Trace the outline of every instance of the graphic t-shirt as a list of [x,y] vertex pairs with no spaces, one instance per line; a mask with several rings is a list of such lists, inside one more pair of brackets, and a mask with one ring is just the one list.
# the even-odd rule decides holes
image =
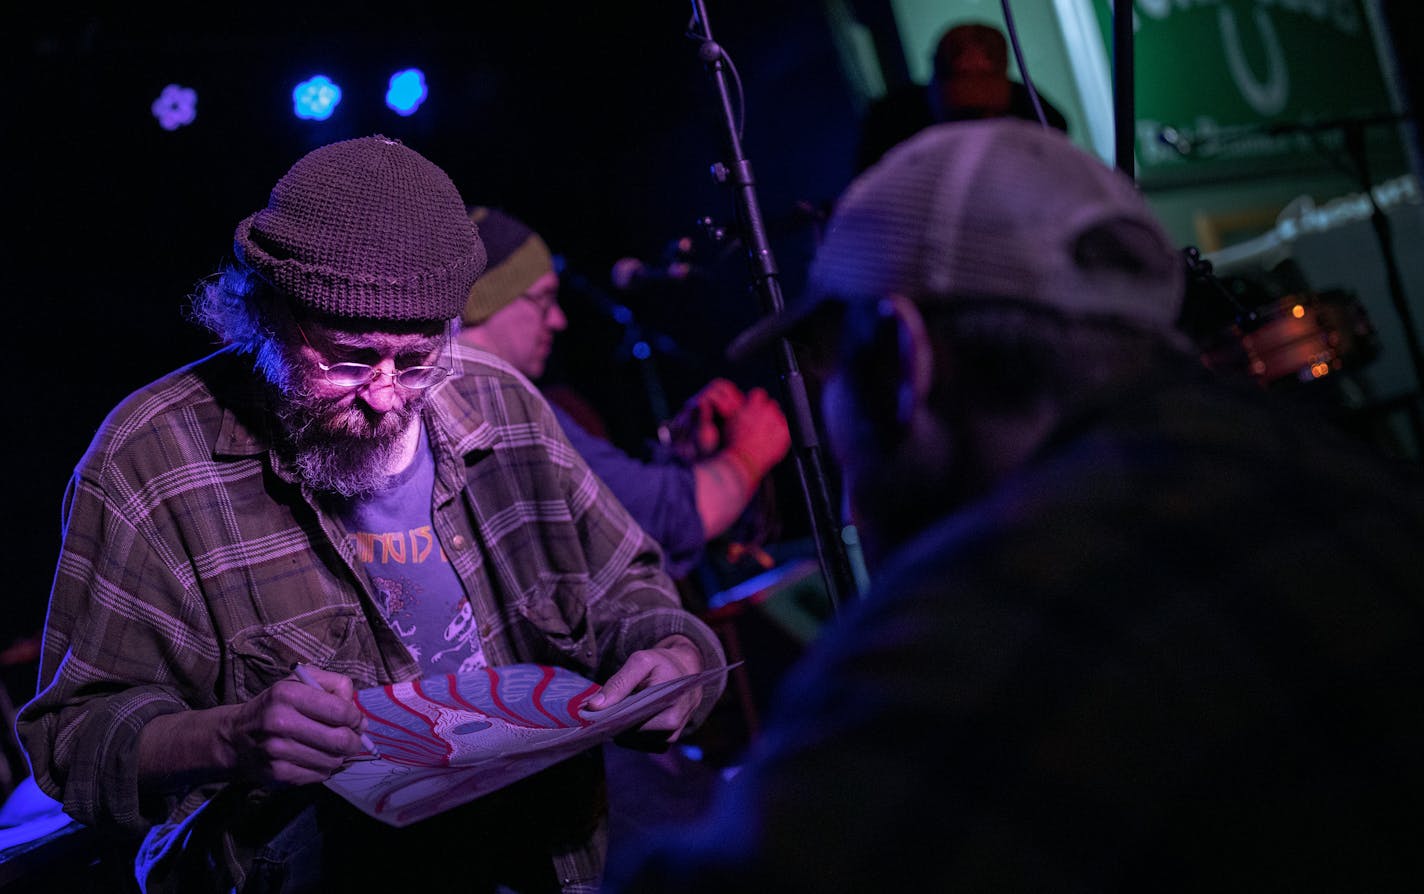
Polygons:
[[424,675],[464,672],[485,666],[472,608],[434,533],[431,516],[434,463],[423,428],[414,460],[406,470],[391,478],[386,489],[370,496],[340,502],[338,508],[360,561],[364,564],[375,587],[377,602],[388,621],[415,658]]

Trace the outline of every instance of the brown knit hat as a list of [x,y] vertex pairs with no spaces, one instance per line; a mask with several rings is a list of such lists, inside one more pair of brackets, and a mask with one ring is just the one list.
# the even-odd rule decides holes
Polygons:
[[301,307],[340,318],[379,321],[432,321],[453,319],[462,312],[470,286],[485,268],[486,254],[477,231],[465,214],[464,202],[445,171],[399,141],[378,135],[337,142],[314,150],[296,162],[273,188],[267,207],[240,222],[235,233],[237,255]]
[[539,278],[554,269],[552,255],[542,238],[523,222],[500,210],[476,205],[469,210],[469,219],[476,224],[488,252],[488,266],[470,290],[463,314],[463,322],[468,325],[478,325],[520,296]]

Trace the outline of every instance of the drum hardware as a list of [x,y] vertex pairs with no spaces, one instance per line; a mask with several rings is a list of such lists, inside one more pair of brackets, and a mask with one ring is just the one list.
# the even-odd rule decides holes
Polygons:
[[1334,374],[1357,369],[1374,360],[1379,352],[1377,334],[1357,296],[1339,289],[1288,295],[1263,308],[1256,308],[1248,322],[1236,323],[1202,344],[1203,359],[1209,367],[1246,373],[1267,388],[1318,381]]
[[1287,280],[1297,287],[1285,295],[1240,280],[1234,281],[1235,292],[1214,275],[1211,264],[1192,246],[1183,251],[1187,274],[1187,294],[1179,324],[1199,347],[1204,364],[1215,370],[1247,375],[1266,387],[1283,387],[1320,380],[1341,372],[1355,370],[1374,360],[1380,350],[1376,331],[1357,296],[1344,290],[1311,290],[1297,277]]

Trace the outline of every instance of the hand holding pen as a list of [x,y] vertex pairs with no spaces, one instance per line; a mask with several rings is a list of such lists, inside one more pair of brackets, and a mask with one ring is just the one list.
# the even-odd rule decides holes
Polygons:
[[[299,663],[293,666],[293,673],[304,683],[319,690],[342,694],[349,698],[355,693],[349,692],[340,693],[341,685],[335,690],[329,690],[318,679],[309,666]],[[378,754],[376,747],[364,731],[358,728],[360,740],[365,749],[374,757]],[[350,679],[339,675],[330,674],[330,676],[336,676],[345,683],[345,689],[350,690],[351,686]]]
[[263,785],[301,785],[324,781],[354,760],[370,759],[374,751],[362,732],[363,718],[353,699],[355,688],[348,677],[318,668],[299,666],[294,677],[281,681],[225,714],[219,734],[220,763],[234,768],[243,777]]

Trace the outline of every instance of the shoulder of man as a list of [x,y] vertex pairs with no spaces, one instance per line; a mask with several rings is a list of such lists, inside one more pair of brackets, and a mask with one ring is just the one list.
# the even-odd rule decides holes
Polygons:
[[229,410],[239,418],[251,420],[254,416],[243,413],[244,408],[260,409],[265,398],[253,375],[251,358],[226,348],[169,373],[127,395],[104,417],[75,471],[95,479],[119,474],[137,488],[172,469],[173,457],[213,458]]
[[456,343],[451,350],[456,377],[455,382],[463,379],[482,384],[503,387],[513,384],[531,391],[537,392],[536,386],[514,367],[496,354],[461,343]]
[[488,395],[497,393],[520,402],[531,400],[539,404],[545,404],[546,400],[537,387],[529,379],[513,366],[495,354],[458,343],[452,350],[455,374],[450,383],[461,393],[474,399],[481,399]]
[[456,375],[441,389],[444,394],[438,399],[457,439],[462,441],[470,437],[480,442],[483,438],[478,432],[486,424],[499,430],[531,425],[537,427],[541,438],[563,441],[562,431],[545,396],[530,380],[511,365],[494,354],[464,345],[457,345],[452,352]]

